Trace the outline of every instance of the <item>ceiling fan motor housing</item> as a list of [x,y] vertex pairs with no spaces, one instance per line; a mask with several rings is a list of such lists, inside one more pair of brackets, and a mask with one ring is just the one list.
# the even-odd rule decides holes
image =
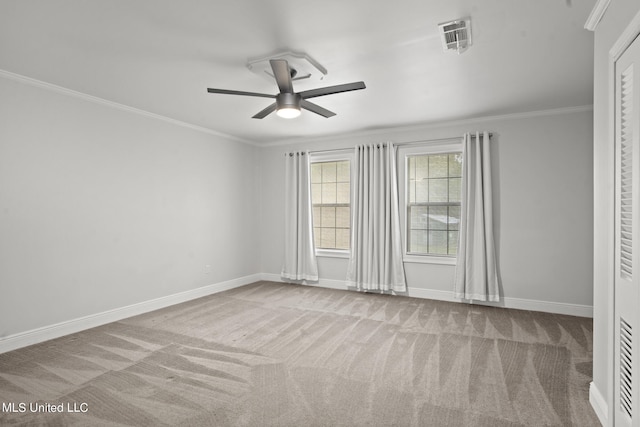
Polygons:
[[276,95],[276,101],[277,109],[290,108],[296,109],[300,109],[301,95],[294,93],[288,93],[280,93]]

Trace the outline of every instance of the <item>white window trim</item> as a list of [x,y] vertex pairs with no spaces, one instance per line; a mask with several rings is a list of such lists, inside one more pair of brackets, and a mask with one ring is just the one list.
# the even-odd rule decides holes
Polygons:
[[407,207],[408,157],[412,155],[427,155],[447,153],[459,151],[462,152],[463,145],[462,138],[456,138],[446,142],[431,143],[425,142],[425,145],[398,146],[398,176],[402,178],[402,184],[399,190],[399,203],[403,213],[401,217],[403,256],[403,261],[407,263],[439,264],[446,265],[456,265],[456,257],[445,255],[424,255],[409,253],[407,251],[407,238],[408,228]]
[[316,248],[315,253],[317,257],[336,258],[350,258],[350,250],[334,249],[330,249]]
[[[313,153],[309,153],[309,163],[314,163],[340,161],[348,160],[350,163],[350,208],[353,206],[354,199],[353,184],[355,176],[354,167],[355,155],[354,150],[349,151],[345,150],[336,150],[335,152]],[[316,257],[339,258],[349,258],[351,250],[335,249],[315,248],[315,241],[314,245]],[[353,217],[352,216],[353,212],[351,208],[350,209],[350,233],[352,238]]]

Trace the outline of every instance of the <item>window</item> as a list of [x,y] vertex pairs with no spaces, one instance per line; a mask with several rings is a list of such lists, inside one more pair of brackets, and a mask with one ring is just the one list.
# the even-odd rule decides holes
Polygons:
[[350,160],[341,159],[329,161],[319,161],[311,163],[311,187],[313,211],[313,223],[316,249],[327,250],[336,250],[345,251],[350,249]]
[[411,255],[429,255],[454,257],[457,253],[460,214],[462,158],[461,151],[442,153],[407,155],[406,160],[406,209],[406,254]]

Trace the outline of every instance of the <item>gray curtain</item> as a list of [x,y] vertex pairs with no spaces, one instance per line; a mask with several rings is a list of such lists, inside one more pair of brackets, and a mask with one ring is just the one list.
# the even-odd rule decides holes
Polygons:
[[406,283],[403,265],[399,214],[395,148],[391,142],[384,144],[362,145],[356,147],[355,173],[353,202],[351,252],[347,275],[347,284],[361,290],[406,292]]
[[496,301],[500,300],[497,268],[494,245],[493,226],[491,173],[490,154],[490,138],[488,132],[481,133],[477,132],[474,137],[468,133],[463,136],[463,158],[460,235],[457,259],[454,290],[456,297],[469,300]]

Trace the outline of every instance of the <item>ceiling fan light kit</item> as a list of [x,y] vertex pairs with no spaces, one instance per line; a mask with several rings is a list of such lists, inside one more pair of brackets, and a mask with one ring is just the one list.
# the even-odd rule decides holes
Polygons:
[[287,107],[285,108],[281,108],[277,110],[276,114],[280,117],[287,119],[291,119],[300,116],[301,112],[301,110],[296,108],[291,107]]
[[276,97],[276,114],[281,117],[288,119],[298,117],[301,113],[301,98],[299,94],[291,93],[279,93]]
[[261,119],[275,111],[278,116],[286,118],[293,118],[299,116],[302,108],[327,118],[334,116],[335,113],[326,109],[307,100],[307,99],[322,96],[350,91],[365,89],[366,87],[363,81],[302,91],[298,93],[294,92],[292,82],[293,78],[296,74],[296,70],[291,68],[286,60],[282,59],[271,59],[269,62],[275,79],[279,89],[279,93],[275,95],[251,92],[222,89],[207,88],[208,93],[220,94],[250,96],[257,97],[274,98],[275,102],[253,116],[252,118]]

